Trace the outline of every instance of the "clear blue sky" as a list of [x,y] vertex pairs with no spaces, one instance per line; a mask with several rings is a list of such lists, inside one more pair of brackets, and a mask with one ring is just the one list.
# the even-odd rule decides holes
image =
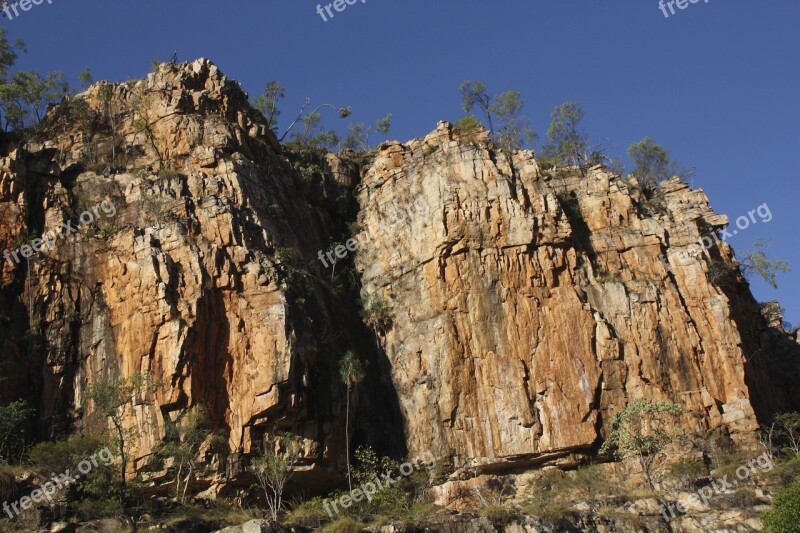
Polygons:
[[44,71],[61,70],[74,79],[83,68],[90,68],[97,79],[120,81],[145,75],[153,58],[167,61],[176,49],[181,60],[209,57],[254,95],[270,80],[280,80],[287,89],[283,120],[306,98],[354,107],[353,121],[371,122],[391,111],[394,116],[392,137],[405,140],[427,134],[440,119],[456,120],[461,114],[458,84],[465,79],[482,79],[492,91],[521,90],[528,114],[540,134],[546,131],[551,108],[573,98],[585,107],[587,129],[594,139],[608,140],[612,154],[623,155],[628,144],[649,135],[668,148],[677,160],[696,169],[695,185],[706,190],[715,209],[734,218],[767,202],[773,215],[772,222],[756,224],[729,240],[736,249],[747,249],[758,236],[775,242],[774,254],[790,261],[796,272],[780,276],[777,292],[758,280],[752,284],[758,300],[780,299],[790,322],[800,323],[800,253],[793,230],[800,221],[798,170],[800,166],[800,1],[712,0],[691,5],[666,19],[655,0],[445,0],[359,1],[325,23],[316,12],[317,2],[302,0],[155,1],[83,0],[47,0],[14,20],[0,19],[12,36],[24,38],[30,50],[18,66]]

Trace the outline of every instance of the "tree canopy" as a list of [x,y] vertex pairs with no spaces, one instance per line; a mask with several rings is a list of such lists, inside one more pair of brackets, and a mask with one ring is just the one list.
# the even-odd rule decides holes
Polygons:
[[660,145],[654,142],[652,138],[646,137],[640,141],[632,144],[628,149],[627,153],[634,165],[633,175],[643,182],[652,184],[669,179],[676,176],[685,179],[692,175],[691,171],[682,167],[677,163],[671,160],[670,153]]
[[25,44],[18,39],[12,44],[8,39],[6,29],[0,29],[0,113],[2,113],[2,125],[5,131],[21,130],[37,124],[43,118],[49,105],[60,100],[69,93],[69,86],[63,73],[53,72],[43,75],[35,71],[12,71],[18,57],[18,52],[25,52]]
[[572,166],[584,166],[589,159],[589,146],[588,135],[581,129],[580,125],[584,117],[583,108],[573,100],[564,103],[556,107],[551,113],[551,122],[547,135],[550,145],[545,151],[553,155],[559,163]]
[[[510,150],[519,150],[526,146],[532,147],[538,137],[530,125],[529,119],[522,114],[524,104],[521,93],[516,91],[506,91],[496,96],[489,95],[486,84],[479,81],[466,80],[461,84],[460,89],[462,96],[462,107],[471,119],[475,118],[471,114],[476,107],[486,116],[490,133],[497,144],[502,148]],[[499,127],[495,130],[495,118]]]

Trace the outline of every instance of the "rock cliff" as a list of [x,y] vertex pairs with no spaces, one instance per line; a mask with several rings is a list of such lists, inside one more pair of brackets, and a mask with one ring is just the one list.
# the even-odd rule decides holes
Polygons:
[[[146,373],[159,386],[136,402],[126,423],[139,429],[133,468],[143,468],[168,427],[186,408],[203,404],[228,437],[228,452],[208,457],[204,484],[217,490],[236,488],[249,453],[270,433],[287,430],[302,439],[305,459],[297,481],[320,490],[336,484],[345,459],[346,390],[339,380],[337,361],[350,348],[366,363],[367,377],[354,393],[351,438],[395,455],[431,453],[457,467],[476,463],[490,470],[555,461],[576,461],[597,451],[608,419],[637,397],[674,400],[686,407],[685,428],[752,439],[760,417],[798,404],[797,344],[764,318],[738,270],[716,275],[718,265],[732,265],[732,250],[721,242],[707,249],[696,244],[728,220],[710,209],[705,194],[673,179],[653,191],[596,167],[583,174],[575,169],[542,169],[531,152],[504,153],[481,135],[461,136],[446,122],[422,140],[385,143],[368,155],[297,152],[282,147],[240,87],[206,59],[184,65],[162,65],[144,81],[95,85],[83,94],[89,112],[64,103],[51,110],[40,131],[25,143],[4,137],[0,162],[0,246],[10,251],[71,223],[76,231],[28,258],[4,260],[0,290],[0,341],[4,376],[12,376],[2,398],[28,397],[37,406],[40,438],[76,434],[95,422],[85,393],[96,380]],[[369,327],[360,315],[361,301],[384,301],[389,314],[382,327]],[[356,235],[360,246],[331,269],[318,255]],[[80,218],[104,200],[112,209]]]
[[[459,457],[494,462],[529,460],[591,450],[601,436],[603,424],[637,396],[680,401],[690,414],[684,422],[687,429],[702,432],[723,428],[740,437],[757,429],[756,411],[764,416],[788,400],[789,383],[776,387],[766,364],[773,352],[758,337],[766,327],[742,277],[732,273],[716,278],[715,267],[732,264],[732,250],[721,240],[706,250],[702,239],[728,224],[727,217],[713,213],[703,192],[674,179],[648,195],[635,185],[596,166],[584,176],[576,172],[542,172],[531,152],[509,154],[488,149],[481,142],[465,142],[444,122],[425,139],[382,146],[357,191],[361,208],[359,219],[371,244],[356,257],[367,292],[381,292],[391,304],[394,326],[383,339],[406,424],[409,447],[414,453],[430,447],[441,455],[452,449]],[[391,210],[411,213],[398,225],[383,223]]]

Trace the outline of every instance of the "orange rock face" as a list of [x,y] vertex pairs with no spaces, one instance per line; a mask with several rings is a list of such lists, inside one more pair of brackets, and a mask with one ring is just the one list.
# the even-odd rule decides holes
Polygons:
[[[432,448],[438,453],[496,463],[593,449],[603,435],[602,426],[634,397],[676,401],[686,407],[685,428],[696,432],[724,428],[742,439],[758,427],[752,403],[773,404],[763,391],[752,386],[768,378],[763,366],[747,364],[758,353],[751,326],[760,320],[741,278],[726,280],[727,289],[708,279],[712,261],[731,263],[731,250],[722,242],[708,250],[697,244],[709,231],[725,226],[727,218],[713,213],[704,194],[676,180],[663,183],[653,200],[646,197],[632,184],[597,167],[582,176],[575,171],[542,173],[531,152],[491,153],[484,145],[462,143],[445,123],[423,140],[383,147],[366,173],[358,194],[362,210],[358,218],[372,245],[360,252],[357,260],[366,292],[380,292],[390,304],[394,326],[383,341],[406,422],[409,447],[413,453]],[[388,229],[384,223],[386,206],[404,213],[416,202],[427,207],[424,216],[411,216]]]
[[[6,375],[14,376],[3,399],[25,396],[40,409],[39,436],[62,436],[98,426],[85,396],[92,383],[142,372],[159,385],[126,408],[126,425],[138,428],[133,467],[142,468],[175,419],[190,406],[204,405],[228,439],[228,452],[210,462],[204,478],[218,487],[236,478],[248,454],[262,447],[264,435],[281,430],[294,434],[305,450],[299,481],[319,487],[333,482],[344,461],[346,391],[336,366],[344,351],[354,349],[367,366],[367,376],[352,395],[351,437],[388,453],[449,457],[456,463],[528,463],[596,450],[608,421],[634,397],[679,401],[686,409],[685,428],[700,431],[723,429],[744,440],[753,434],[758,418],[798,400],[790,386],[797,347],[765,323],[742,278],[734,272],[721,284],[708,274],[715,261],[730,265],[732,254],[724,242],[707,250],[694,243],[727,220],[709,210],[706,195],[677,181],[665,182],[651,199],[635,185],[602,170],[543,172],[530,151],[510,155],[491,149],[485,136],[461,140],[445,122],[423,140],[383,144],[372,158],[286,152],[241,90],[206,59],[179,66],[162,66],[145,80],[112,86],[96,85],[82,95],[104,125],[86,135],[61,105],[49,113],[43,136],[22,149],[6,141],[0,165],[0,242],[7,250],[72,221],[77,231],[23,262],[4,261],[2,273],[0,331]],[[358,298],[380,294],[391,314],[391,326],[375,333],[360,319]],[[348,239],[357,220],[360,246],[332,268],[319,254]],[[80,214],[106,200],[115,210],[83,225]]]

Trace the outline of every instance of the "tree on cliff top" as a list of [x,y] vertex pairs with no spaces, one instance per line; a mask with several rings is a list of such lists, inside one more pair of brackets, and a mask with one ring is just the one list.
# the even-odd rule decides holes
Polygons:
[[[531,128],[529,120],[522,113],[524,106],[521,93],[514,91],[506,91],[494,97],[488,94],[486,85],[479,81],[467,80],[461,84],[460,89],[462,96],[462,107],[466,113],[472,113],[474,108],[478,108],[486,115],[490,133],[499,147],[509,150],[518,150],[527,145],[532,146],[538,136]],[[496,117],[499,122],[500,126],[495,132],[494,121]]]
[[377,120],[376,123],[375,130],[383,136],[384,136],[384,139],[388,141],[388,135],[391,128],[392,119],[393,117],[392,113],[388,113],[385,117]]
[[545,147],[545,152],[552,155],[560,164],[579,167],[583,168],[591,160],[588,135],[582,130],[580,125],[584,116],[583,108],[576,101],[568,101],[556,107],[551,113],[551,123],[547,133],[549,145]]
[[19,71],[11,73],[18,57],[18,52],[25,51],[25,43],[18,39],[12,45],[7,38],[6,31],[3,27],[0,31],[0,110],[2,114],[3,127],[5,131],[20,130],[38,123],[43,117],[49,105],[58,101],[70,91],[63,72],[52,72],[44,76],[34,71]]
[[772,259],[766,254],[766,250],[774,247],[774,243],[768,242],[758,238],[753,245],[753,250],[746,252],[743,259],[740,263],[743,273],[748,276],[754,273],[758,275],[774,288],[777,288],[777,276],[778,272],[785,273],[790,271],[790,264],[784,260],[778,258]]
[[341,144],[342,149],[347,149],[359,152],[367,152],[370,148],[369,136],[371,128],[362,123],[355,124],[351,123],[348,126],[348,134]]
[[531,128],[529,120],[522,113],[524,104],[520,93],[515,91],[507,91],[497,96],[493,105],[494,111],[500,122],[501,126],[496,135],[496,140],[499,146],[508,150],[519,150],[526,146],[533,146],[538,138],[538,134]]
[[303,135],[309,134],[309,127],[315,127],[321,119],[320,111],[324,108],[335,109],[340,119],[345,119],[353,113],[350,107],[337,107],[331,104],[325,103],[319,105],[307,115],[306,110],[311,104],[311,99],[307,98],[302,106],[297,116],[279,139],[279,142],[283,142],[292,131],[297,124],[301,121],[305,126],[305,131]]
[[627,153],[635,165],[633,175],[644,183],[652,184],[669,179],[676,176],[682,179],[686,179],[692,176],[692,171],[682,167],[677,163],[671,160],[669,152],[660,145],[655,143],[652,138],[646,137],[640,141],[632,144],[628,149]]
[[18,54],[17,51],[25,51],[25,46],[24,42],[17,38],[14,43],[10,43],[7,37],[7,32],[5,28],[0,28],[0,83],[6,83],[9,72],[18,58]]
[[488,95],[486,85],[479,81],[466,80],[460,85],[459,89],[462,95],[462,107],[466,113],[472,113],[473,108],[478,107],[486,116],[490,132],[494,132],[492,102],[492,98]]
[[254,100],[253,105],[259,111],[266,117],[268,127],[274,131],[277,127],[277,120],[280,114],[278,107],[278,102],[285,97],[285,92],[284,87],[279,81],[272,81],[267,83],[262,94]]

